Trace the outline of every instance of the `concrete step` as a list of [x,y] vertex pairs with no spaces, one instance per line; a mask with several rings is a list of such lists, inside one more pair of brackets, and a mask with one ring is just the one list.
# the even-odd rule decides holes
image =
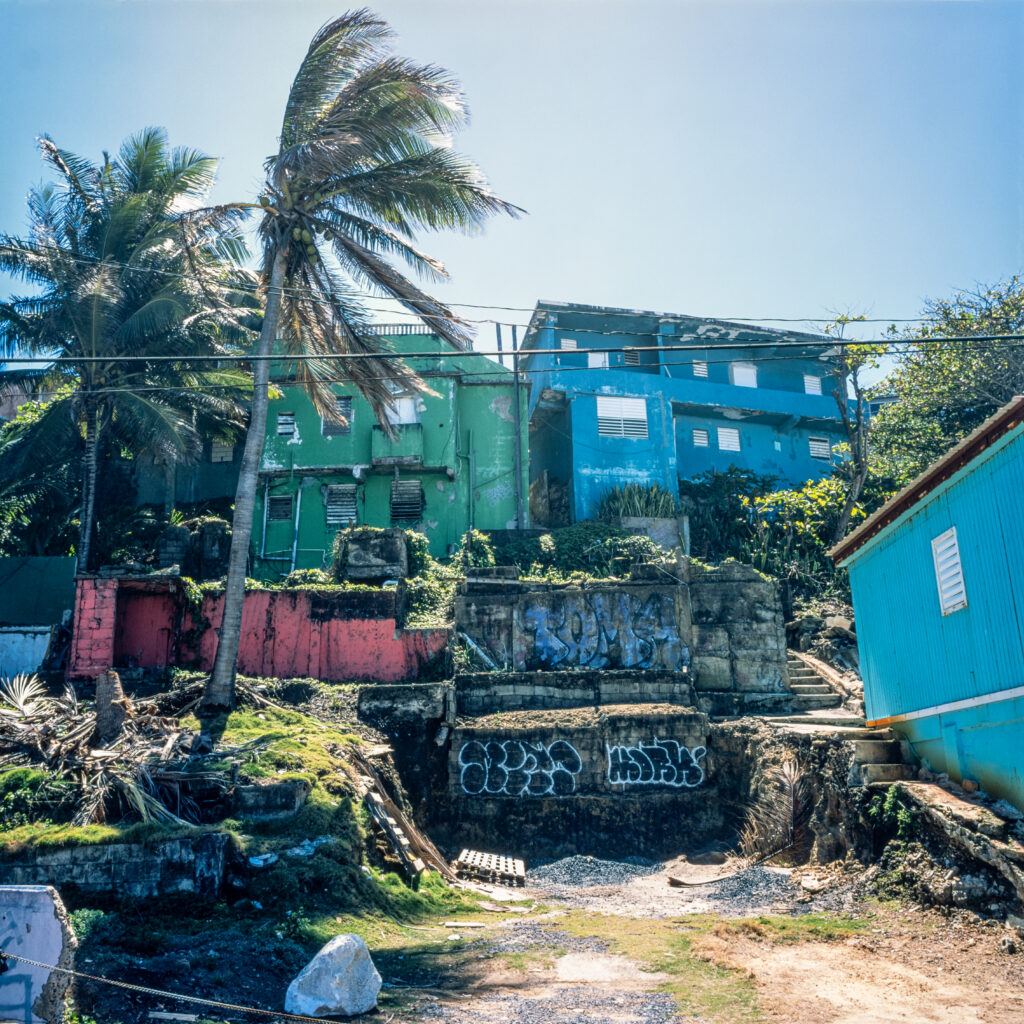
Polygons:
[[782,715],[762,715],[763,720],[770,725],[796,725],[829,726],[865,729],[865,719],[861,716],[843,712],[830,714],[826,711],[811,711],[804,713],[794,713]]
[[872,764],[878,765],[885,764],[900,764],[903,760],[900,744],[897,740],[881,739],[859,739],[854,741],[854,747],[853,760],[855,764],[863,765]]
[[916,770],[911,766],[900,763],[893,763],[873,764],[864,764],[860,765],[862,782],[866,785],[874,783],[886,783],[916,778]]
[[839,696],[833,693],[819,694],[794,694],[792,698],[792,706],[795,711],[806,711],[818,709],[828,709],[841,707],[842,702]]
[[847,741],[871,741],[884,739],[883,731],[869,729],[865,727],[809,724],[805,722],[781,722],[769,718],[768,722],[776,731],[797,735],[825,735],[838,738]]
[[792,693],[797,694],[806,694],[810,695],[817,694],[833,694],[834,692],[830,687],[822,683],[793,683],[790,688]]

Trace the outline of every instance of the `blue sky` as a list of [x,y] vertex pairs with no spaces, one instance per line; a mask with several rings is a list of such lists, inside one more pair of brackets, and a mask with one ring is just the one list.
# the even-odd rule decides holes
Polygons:
[[[526,219],[493,223],[480,238],[432,237],[423,246],[447,262],[453,280],[437,290],[448,301],[530,308],[540,298],[727,317],[823,317],[840,310],[887,318],[916,316],[924,298],[1006,278],[1024,265],[1024,133],[1022,127],[1024,4],[870,0],[801,2],[642,0],[384,0],[373,7],[395,26],[402,55],[443,65],[461,77],[474,120],[456,144],[479,161],[500,194],[530,211]],[[287,87],[315,29],[346,6],[317,0],[0,0],[0,60],[5,84],[0,113],[0,230],[23,230],[25,189],[43,175],[34,136],[48,131],[60,145],[96,158],[145,124],[165,125],[174,141],[224,158],[215,200],[256,196],[263,158],[274,149]],[[502,313],[524,323],[528,313]]]

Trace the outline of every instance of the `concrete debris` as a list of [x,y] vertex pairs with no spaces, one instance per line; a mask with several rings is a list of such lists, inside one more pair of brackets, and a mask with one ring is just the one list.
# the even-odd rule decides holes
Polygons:
[[340,934],[325,944],[288,987],[285,1000],[285,1011],[294,1014],[317,1017],[338,1016],[354,1016],[370,1012],[376,1007],[382,980],[373,963],[364,940],[355,934]]
[[321,836],[315,839],[309,839],[305,840],[300,844],[285,851],[286,856],[294,858],[303,858],[310,857],[320,846],[334,842],[334,838],[330,836]]
[[251,867],[258,870],[275,864],[280,859],[276,853],[265,853],[265,854],[253,856],[248,858],[248,862]]

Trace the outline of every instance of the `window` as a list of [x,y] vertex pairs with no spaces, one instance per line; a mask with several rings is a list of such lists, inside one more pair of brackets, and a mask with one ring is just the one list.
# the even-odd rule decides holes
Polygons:
[[391,485],[390,508],[390,516],[392,524],[410,524],[417,523],[422,519],[423,513],[424,501],[422,488],[418,480],[394,480]]
[[829,461],[831,456],[831,445],[829,439],[824,437],[809,437],[809,451],[812,458],[825,461]]
[[640,353],[638,350],[628,348],[623,351],[623,361],[624,365],[640,365]]
[[957,539],[956,528],[954,527],[932,540],[932,546],[940,605],[943,616],[947,615],[967,606],[966,591]]
[[267,513],[267,517],[268,521],[290,521],[292,518],[292,495],[273,495],[268,498]]
[[755,388],[757,387],[757,368],[753,363],[741,362],[731,364],[732,383],[736,386]]
[[693,375],[697,378],[708,378],[708,363],[705,361],[693,361]]
[[739,430],[737,428],[725,427],[719,427],[717,430],[718,449],[725,451],[740,451],[741,449]]
[[589,368],[594,368],[607,369],[609,364],[607,352],[591,352],[587,354],[587,363]]
[[815,395],[822,395],[822,382],[820,377],[814,375],[804,374],[803,379],[805,393]]
[[705,429],[697,428],[692,429],[692,442],[695,447],[709,447],[709,431]]
[[282,412],[277,414],[277,434],[281,436],[293,436],[295,432],[295,416],[294,412]]
[[576,350],[578,346],[576,339],[572,338],[562,337],[559,342],[561,350]]
[[394,425],[415,424],[419,422],[416,396],[411,392],[391,382],[386,382],[386,387],[393,397],[386,413],[389,422]]
[[211,441],[210,460],[213,463],[229,463],[233,461],[234,453],[234,445],[218,440]]
[[599,396],[597,400],[598,434],[604,436],[635,438],[648,438],[648,430],[646,400],[641,398],[626,398]]
[[329,485],[326,490],[325,506],[326,510],[326,525],[332,525],[353,524],[357,522],[357,487],[354,483],[353,484]]
[[348,396],[335,396],[337,413],[345,419],[344,423],[322,417],[322,436],[333,436],[351,433],[352,425],[352,398]]

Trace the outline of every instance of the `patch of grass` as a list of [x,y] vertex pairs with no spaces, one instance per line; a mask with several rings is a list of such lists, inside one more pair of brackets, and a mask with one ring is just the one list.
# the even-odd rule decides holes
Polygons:
[[807,914],[797,917],[775,916],[761,916],[751,919],[725,920],[715,923],[711,929],[713,934],[724,937],[737,934],[744,934],[775,942],[788,943],[811,941],[836,941],[866,931],[871,919],[855,918],[847,915]]
[[14,856],[27,848],[72,847],[118,843],[153,842],[189,835],[228,830],[219,825],[185,826],[164,825],[155,823],[137,823],[123,827],[100,824],[77,826],[66,824],[56,825],[44,822],[37,822],[3,832],[4,841],[0,846],[0,852],[8,856]]
[[557,921],[556,927],[581,937],[602,938],[612,951],[628,957],[647,971],[668,975],[670,979],[658,985],[659,990],[671,995],[679,1006],[681,1013],[730,1024],[745,1024],[762,1020],[753,983],[746,973],[735,968],[721,966],[701,956],[694,947],[692,932],[706,930],[715,918],[696,917],[682,921],[654,919],[636,919],[579,912],[573,912]]

